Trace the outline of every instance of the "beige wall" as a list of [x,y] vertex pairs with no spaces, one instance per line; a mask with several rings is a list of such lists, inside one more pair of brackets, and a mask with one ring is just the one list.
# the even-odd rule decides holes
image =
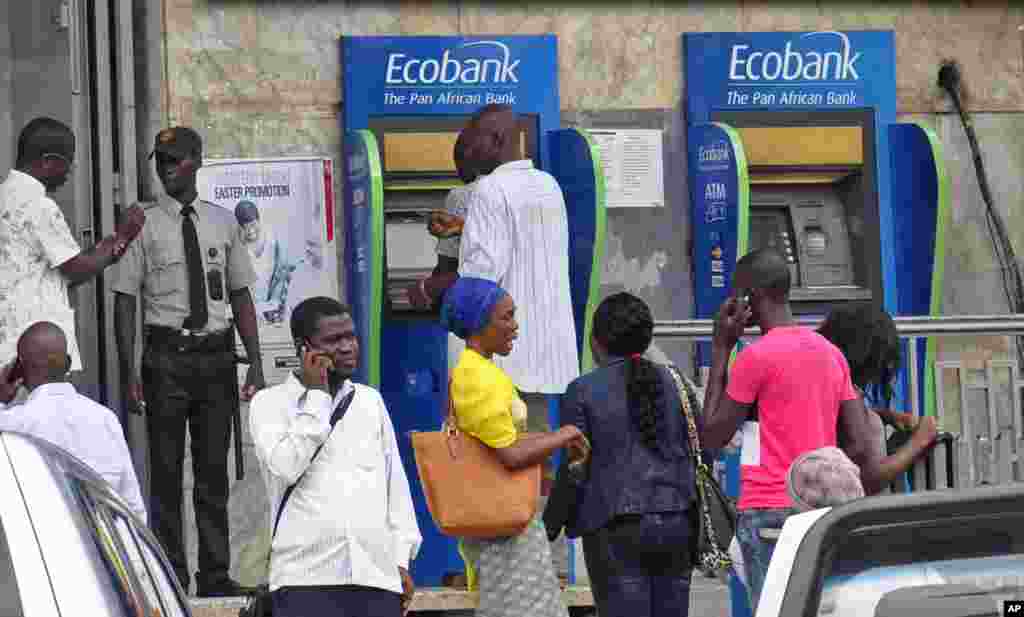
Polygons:
[[323,130],[336,133],[339,86],[338,37],[345,34],[531,34],[552,32],[559,38],[561,104],[565,110],[672,108],[680,103],[682,71],[680,33],[698,31],[838,29],[892,29],[896,31],[899,110],[907,113],[945,110],[947,104],[933,82],[940,60],[951,56],[962,63],[969,85],[969,104],[978,111],[1016,111],[1022,109],[1022,38],[1017,26],[1024,22],[1024,7],[992,3],[948,4],[918,3],[883,6],[873,3],[830,2],[817,4],[739,3],[678,6],[627,3],[621,8],[600,3],[595,7],[506,3],[495,9],[467,3],[384,3],[378,7],[352,8],[341,2],[229,2],[214,0],[166,0],[167,110],[173,121],[211,124],[218,147],[227,151],[272,138],[261,147],[272,147],[289,123],[297,129],[295,137],[275,147],[297,147],[323,144]]

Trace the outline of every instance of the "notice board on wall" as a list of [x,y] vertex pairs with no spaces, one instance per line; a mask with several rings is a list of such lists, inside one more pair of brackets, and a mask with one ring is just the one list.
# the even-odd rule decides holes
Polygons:
[[655,129],[596,129],[587,131],[598,146],[605,174],[606,202],[608,208],[621,207],[663,207],[665,202],[664,193],[662,131]]

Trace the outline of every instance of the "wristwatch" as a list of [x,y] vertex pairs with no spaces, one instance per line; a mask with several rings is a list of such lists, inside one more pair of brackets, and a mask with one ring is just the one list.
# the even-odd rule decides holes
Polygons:
[[121,258],[126,250],[128,245],[128,243],[122,240],[119,240],[116,235],[112,235],[108,238],[114,243],[112,252],[115,259],[116,260]]
[[426,279],[421,279],[418,284],[418,288],[420,293],[426,299],[430,305],[433,305],[433,298],[429,294],[426,288]]

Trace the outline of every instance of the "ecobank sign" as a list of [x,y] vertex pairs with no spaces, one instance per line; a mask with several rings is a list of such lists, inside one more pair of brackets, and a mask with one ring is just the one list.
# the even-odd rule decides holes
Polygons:
[[481,58],[477,57],[459,58],[449,49],[445,49],[439,58],[415,58],[403,53],[392,53],[388,55],[386,70],[386,84],[412,86],[419,85],[448,84],[476,85],[483,84],[515,84],[519,82],[517,71],[521,61],[513,58],[509,46],[499,41],[486,40],[466,43],[458,47],[460,52],[470,48],[484,48],[496,52],[498,58]]
[[554,37],[493,36],[476,38],[450,37],[354,37],[347,50],[358,57],[346,60],[347,86],[353,84],[352,96],[370,97],[370,104],[403,113],[433,110],[440,114],[442,107],[454,106],[469,109],[495,103],[519,106],[530,101],[532,96],[557,78],[557,53]]
[[495,34],[478,36],[341,36],[343,122],[347,128],[365,128],[371,125],[373,118],[387,116],[466,116],[489,104],[508,104],[518,113],[536,115],[540,135],[557,129],[560,124],[557,39],[554,35],[512,35]]
[[811,50],[802,52],[794,50],[792,41],[787,41],[782,50],[753,50],[750,45],[733,45],[731,50],[729,79],[734,82],[747,81],[836,81],[856,81],[860,79],[856,65],[862,54],[852,50],[848,36],[843,33],[834,31],[806,33],[799,38],[822,37],[835,37],[836,49],[832,51]]
[[[894,87],[892,32],[878,31],[817,31],[800,33],[773,32],[767,33],[703,33],[684,36],[689,89],[692,93],[694,78],[713,98],[714,105],[735,108],[837,108],[870,106],[879,100],[881,90]],[[881,88],[874,92],[876,83]]]

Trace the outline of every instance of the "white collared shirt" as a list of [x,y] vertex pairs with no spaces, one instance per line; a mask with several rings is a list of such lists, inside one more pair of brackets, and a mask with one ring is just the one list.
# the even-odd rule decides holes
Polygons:
[[[410,492],[389,414],[379,393],[368,386],[346,382],[334,398],[318,390],[307,391],[293,374],[283,384],[259,391],[250,404],[250,429],[269,497],[270,524],[272,528],[286,488],[301,478],[286,504],[271,548],[269,584],[271,590],[286,586],[359,585],[402,593],[402,584],[397,567],[407,568],[418,552],[421,541]],[[332,431],[329,421],[334,408],[355,387],[355,395],[347,412]],[[325,445],[311,464],[310,459],[321,442]]]
[[493,280],[511,295],[517,307],[518,338],[509,357],[495,357],[495,363],[509,375],[520,391],[532,393],[562,393],[579,374],[579,362],[570,291],[568,219],[562,190],[551,175],[535,168],[529,159],[502,164],[492,172],[476,181],[467,206],[467,218],[461,241],[459,275]]
[[38,321],[49,321],[59,326],[66,335],[72,370],[82,369],[76,334],[75,314],[69,302],[67,281],[56,268],[82,252],[57,204],[47,196],[44,185],[32,176],[12,169],[7,178],[0,186],[0,301],[0,362],[5,363],[15,357],[17,340],[28,327]]
[[4,408],[0,413],[0,430],[22,432],[45,440],[69,452],[105,479],[143,521],[148,519],[137,478],[121,424],[113,411],[80,394],[68,383],[51,383],[37,386],[22,404]]

